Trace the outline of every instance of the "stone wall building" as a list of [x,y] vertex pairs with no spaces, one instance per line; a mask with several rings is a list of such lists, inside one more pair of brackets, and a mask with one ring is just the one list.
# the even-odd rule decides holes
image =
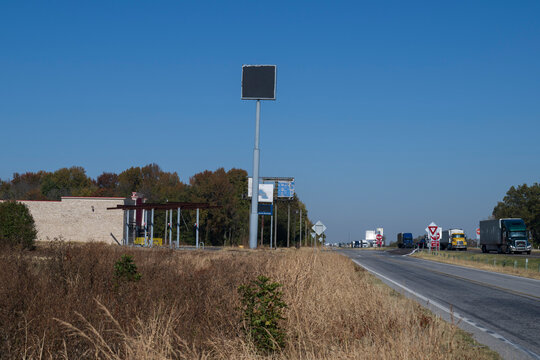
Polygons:
[[37,241],[50,241],[56,239],[62,239],[66,241],[81,242],[97,241],[98,242],[115,243],[111,234],[121,243],[124,236],[125,226],[124,211],[111,211],[106,208],[132,203],[129,198],[115,197],[62,197],[60,201],[45,201],[17,200],[27,206],[34,219],[37,232]]

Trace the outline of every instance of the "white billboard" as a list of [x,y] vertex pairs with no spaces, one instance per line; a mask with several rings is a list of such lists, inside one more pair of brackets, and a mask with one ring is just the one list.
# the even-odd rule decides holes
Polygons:
[[[259,183],[259,189],[258,202],[260,202],[273,203],[274,185],[273,183],[269,184]],[[253,185],[251,176],[248,179],[248,197],[252,198],[252,189]]]

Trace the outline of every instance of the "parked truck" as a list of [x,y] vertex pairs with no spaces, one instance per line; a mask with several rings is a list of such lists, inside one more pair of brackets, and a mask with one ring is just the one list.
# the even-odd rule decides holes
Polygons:
[[452,229],[444,230],[442,233],[442,238],[440,242],[440,246],[441,250],[467,250],[467,243],[463,229],[454,228]]
[[413,237],[412,233],[398,233],[397,236],[397,246],[400,248],[413,248],[414,246]]
[[528,232],[524,221],[519,218],[502,218],[504,219],[492,220],[486,220],[480,221],[480,243],[483,254],[490,251],[496,251],[499,253],[509,253],[507,254],[525,252],[530,255],[531,251],[531,245],[528,240]]

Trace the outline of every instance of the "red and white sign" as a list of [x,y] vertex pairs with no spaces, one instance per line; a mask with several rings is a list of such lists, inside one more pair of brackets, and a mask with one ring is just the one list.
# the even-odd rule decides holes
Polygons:
[[378,247],[379,246],[383,245],[382,244],[382,242],[383,236],[381,234],[377,234],[376,237]]
[[478,227],[476,230],[476,236],[477,240],[480,240],[480,230]]
[[428,238],[430,242],[430,247],[433,248],[439,248],[440,246],[440,242],[442,235],[442,228],[438,226],[433,222],[424,230],[428,233]]

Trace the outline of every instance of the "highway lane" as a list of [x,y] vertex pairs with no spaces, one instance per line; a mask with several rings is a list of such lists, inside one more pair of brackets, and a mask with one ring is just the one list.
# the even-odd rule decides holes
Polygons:
[[393,288],[418,301],[447,320],[454,318],[460,327],[472,333],[478,341],[489,346],[508,359],[540,359],[540,281],[446,264],[393,254],[383,251],[339,250],[343,254],[351,258],[360,265],[373,272]]

